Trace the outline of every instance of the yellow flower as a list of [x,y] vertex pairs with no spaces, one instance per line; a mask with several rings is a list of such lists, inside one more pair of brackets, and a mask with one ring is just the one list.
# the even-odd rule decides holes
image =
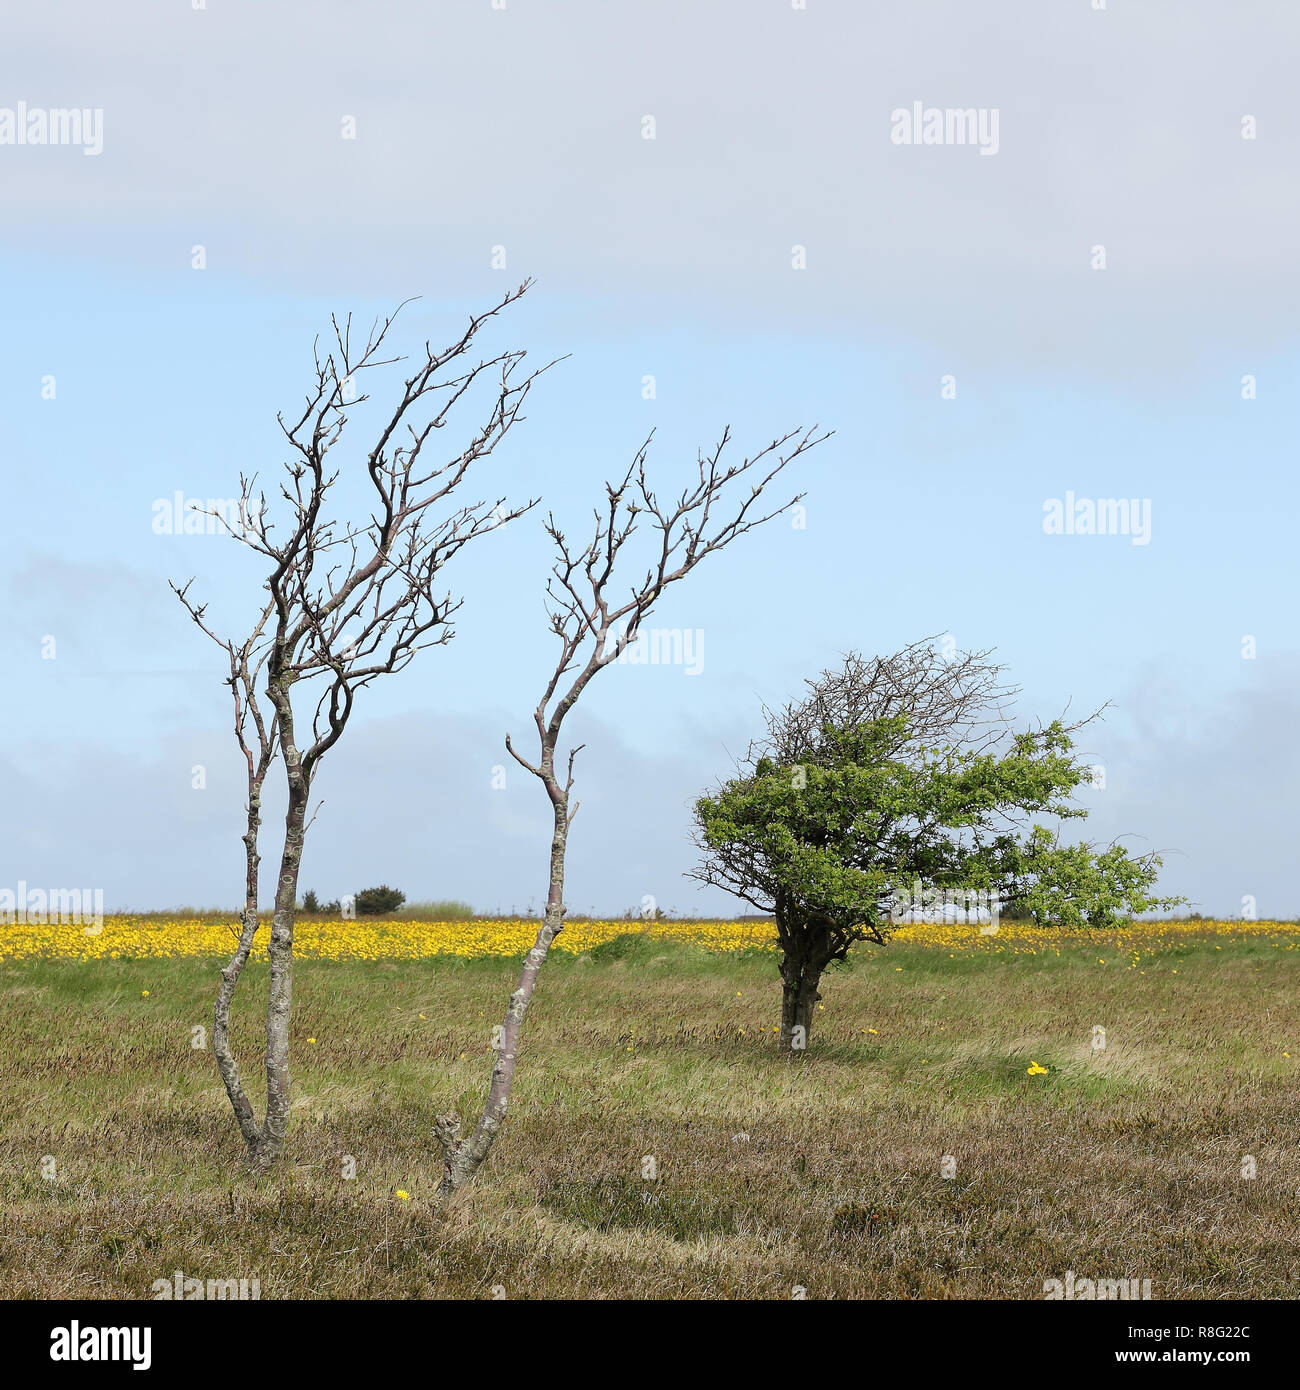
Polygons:
[[[469,923],[384,921],[376,922],[303,920],[299,923],[294,954],[302,960],[402,960],[440,957],[489,958],[524,954],[535,939],[536,921],[513,918]],[[178,919],[124,916],[107,916],[90,930],[55,934],[42,924],[0,922],[0,959],[7,963],[36,958],[136,960],[183,957],[229,959],[229,925],[218,918]],[[899,943],[934,949],[950,956],[972,952],[1030,956],[1048,951],[1059,957],[1076,947],[1084,957],[1097,946],[1088,929],[1042,928],[1022,923],[1002,923],[996,939],[959,923],[901,925],[894,936]],[[1135,966],[1189,943],[1203,942],[1221,951],[1255,936],[1280,949],[1300,950],[1300,935],[1293,924],[1274,922],[1215,922],[1181,919],[1128,923],[1116,943],[1116,955],[1129,956]],[[646,934],[658,941],[682,941],[719,953],[758,948],[775,953],[778,947],[774,922],[681,922],[645,924]],[[580,956],[626,932],[626,922],[606,921],[572,922],[555,944],[558,951]],[[266,961],[266,934],[260,934],[252,959]],[[1109,958],[1092,957],[1097,964],[1109,964]]]
[[403,1201],[406,1201],[410,1199],[410,1194],[402,1189],[398,1189],[395,1194],[397,1198]]
[[306,1041],[310,1044],[315,1044],[317,1040],[313,1037],[309,1037]]
[[1026,1069],[1028,1075],[1043,1075],[1048,1074],[1048,1069],[1044,1067],[1039,1066],[1036,1061],[1031,1061],[1031,1065]]
[[878,1035],[878,1030],[869,1027],[866,1031],[870,1034],[874,1035]]
[[141,991],[141,997],[149,997],[150,991],[146,989]]

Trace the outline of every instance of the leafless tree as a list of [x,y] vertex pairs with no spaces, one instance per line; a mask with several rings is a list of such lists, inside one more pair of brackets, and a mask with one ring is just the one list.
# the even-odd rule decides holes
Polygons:
[[[571,803],[574,761],[583,744],[570,749],[565,760],[557,753],[564,721],[594,677],[640,636],[641,625],[664,590],[690,573],[704,559],[802,500],[802,492],[769,512],[759,500],[773,480],[795,459],[828,437],[813,430],[793,430],[737,463],[723,461],[731,437],[729,427],[711,452],[698,455],[698,474],[671,505],[659,502],[645,473],[650,439],[641,446],[621,481],[606,484],[605,504],[595,511],[592,535],[580,549],[572,546],[551,514],[545,526],[558,555],[547,584],[549,626],[559,642],[559,655],[533,716],[539,744],[536,763],[521,755],[508,735],[505,747],[518,764],[540,780],[552,807],[553,824],[545,914],[500,1027],[488,1097],[473,1133],[462,1141],[459,1116],[441,1115],[434,1127],[446,1164],[440,1191],[445,1197],[468,1181],[485,1159],[505,1118],[515,1071],[520,1030],[542,966],[563,925],[566,849],[578,803]],[[614,588],[619,558],[642,518],[647,518],[654,539],[648,565],[628,591]],[[714,510],[730,503],[725,520],[717,521]]]
[[1003,667],[990,659],[992,651],[942,653],[939,635],[931,635],[886,656],[864,657],[858,652],[847,652],[841,665],[805,682],[809,694],[776,710],[764,709],[767,737],[750,748],[747,761],[751,768],[763,755],[784,766],[814,760],[826,731],[905,718],[897,739],[915,746],[964,746],[1001,738],[1008,728],[1006,704],[1020,692],[1001,682]]
[[188,600],[188,586],[171,586],[201,629],[227,652],[230,670],[227,680],[233,695],[235,736],[247,769],[246,827],[242,838],[245,848],[245,892],[236,954],[224,970],[214,1013],[213,1050],[240,1128],[251,1153],[260,1139],[260,1129],[243,1088],[239,1070],[229,1043],[230,1007],[238,981],[251,952],[259,921],[258,914],[262,789],[275,758],[277,743],[276,716],[264,717],[257,695],[257,682],[269,654],[264,637],[275,607],[268,602],[250,635],[237,647],[232,639],[218,637],[205,620],[204,609]]
[[[278,533],[254,478],[241,477],[240,524],[225,523],[230,533],[269,563],[268,600],[250,636],[240,644],[215,636],[204,607],[188,598],[189,585],[173,587],[196,623],[228,652],[237,737],[249,767],[245,906],[236,954],[224,971],[214,1013],[214,1052],[254,1168],[265,1168],[282,1154],[290,1107],[289,1035],[296,898],[313,781],[325,754],[338,742],[351,716],[357,693],[380,677],[404,670],[418,651],[450,641],[459,604],[441,590],[441,570],[467,543],[517,517],[534,504],[459,503],[456,494],[473,465],[489,455],[513,426],[538,372],[521,375],[522,351],[474,359],[475,342],[483,326],[528,290],[527,280],[486,312],[471,317],[463,333],[439,351],[428,343],[363,461],[371,515],[361,523],[342,520],[329,507],[339,474],[328,457],[343,435],[349,412],[369,398],[355,386],[359,373],[405,359],[380,356],[397,313],[373,324],[363,344],[353,344],[351,319],[331,321],[333,344],[323,358],[317,344],[314,383],[299,414],[278,420],[291,451],[277,495],[286,520]],[[287,802],[269,945],[270,983],[266,1028],[267,1111],[258,1125],[229,1042],[230,1006],[256,934],[261,786],[277,754],[285,771]],[[482,422],[449,460],[426,460],[424,446],[480,381],[487,393]]]

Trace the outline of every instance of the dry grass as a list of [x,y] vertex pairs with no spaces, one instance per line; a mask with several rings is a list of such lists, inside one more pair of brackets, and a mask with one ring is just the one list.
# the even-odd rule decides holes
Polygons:
[[[488,1037],[515,979],[513,961],[301,962],[294,1027],[296,1117],[288,1166],[256,1184],[240,1173],[238,1137],[209,1052],[191,1048],[191,1027],[208,1022],[218,963],[201,959],[79,962],[35,960],[0,966],[2,1285],[8,1296],[147,1297],[159,1277],[258,1278],[263,1297],[490,1297],[494,1285],[513,1297],[789,1297],[795,1284],[817,1298],[1040,1298],[1047,1277],[1150,1277],[1156,1297],[1293,1297],[1297,1294],[1300,960],[1272,940],[1219,942],[1209,934],[1142,961],[1141,970],[1084,946],[1036,956],[950,955],[942,949],[895,945],[830,978],[810,1053],[793,1062],[777,1054],[775,965],[771,955],[716,955],[641,938],[549,962],[526,1032],[513,1115],[476,1188],[441,1209],[432,1200],[440,1169],[430,1120],[451,1105],[470,1114],[489,1072]],[[240,1009],[240,1055],[255,1056],[261,966]],[[1106,1028],[1106,1049],[1091,1047],[1093,1025]],[[955,1178],[939,1176],[945,1154],[955,1159]]]

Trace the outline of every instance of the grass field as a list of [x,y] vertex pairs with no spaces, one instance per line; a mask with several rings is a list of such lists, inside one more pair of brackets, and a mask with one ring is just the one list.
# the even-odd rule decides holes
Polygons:
[[[296,1115],[286,1167],[254,1183],[240,1172],[241,1145],[209,1051],[192,1047],[195,1025],[208,1026],[220,960],[210,955],[113,959],[111,940],[96,959],[50,959],[15,927],[0,927],[0,1208],[0,1286],[7,1297],[147,1297],[160,1277],[257,1278],[262,1297],[534,1297],[787,1297],[800,1285],[810,1298],[1041,1298],[1047,1278],[1150,1278],[1153,1296],[1295,1298],[1300,1237],[1300,928],[1236,923],[1136,928],[1120,939],[924,928],[828,977],[809,1052],[791,1061],[776,1048],[779,993],[771,950],[706,950],[689,924],[634,936],[623,923],[586,948],[553,954],[528,1020],[511,1117],[476,1185],[443,1208],[432,1200],[441,1165],[430,1122],[451,1106],[471,1115],[490,1071],[489,1035],[515,982],[516,959],[444,952],[401,959],[303,959],[297,968],[293,1052]],[[237,1004],[236,1048],[255,1082],[266,966],[251,964]]]

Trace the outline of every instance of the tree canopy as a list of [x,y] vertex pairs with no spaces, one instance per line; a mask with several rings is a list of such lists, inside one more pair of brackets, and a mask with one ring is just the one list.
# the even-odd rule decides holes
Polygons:
[[809,682],[809,696],[767,716],[768,737],[750,749],[737,774],[695,804],[696,839],[704,857],[694,876],[775,915],[782,954],[783,1038],[794,1047],[806,1040],[823,970],[861,940],[884,944],[899,922],[930,914],[985,912],[994,922],[1002,908],[1016,908],[1041,923],[1109,927],[1135,913],[1175,904],[1154,890],[1161,862],[1157,853],[1134,856],[1119,844],[1068,843],[1040,819],[1062,822],[1087,816],[1074,793],[1092,778],[1092,767],[1077,754],[1073,735],[1087,721],[1050,723],[1014,732],[1003,707],[1015,692],[999,683],[1000,669],[979,652],[945,658],[922,641],[886,658],[846,657],[843,666]]

